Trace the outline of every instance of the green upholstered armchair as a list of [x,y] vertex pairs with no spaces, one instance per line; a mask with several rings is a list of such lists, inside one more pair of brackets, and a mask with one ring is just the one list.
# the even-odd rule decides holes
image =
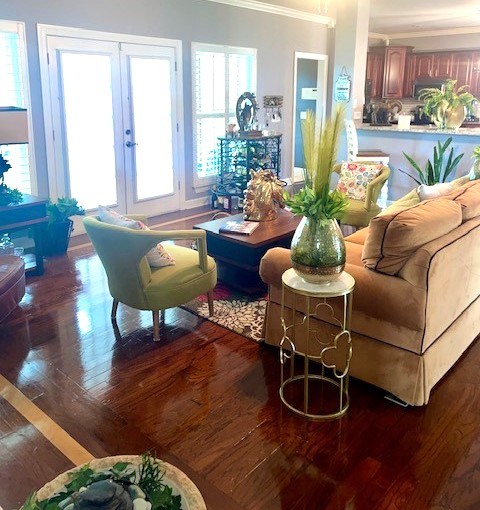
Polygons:
[[[360,227],[364,227],[369,225],[371,219],[377,215],[382,209],[378,206],[377,201],[380,195],[381,189],[390,176],[390,168],[383,164],[380,174],[367,185],[366,196],[365,201],[349,198],[349,206],[341,221],[342,224]],[[341,168],[340,163],[333,166],[333,171],[340,174]],[[370,162],[372,164],[379,162]],[[368,164],[369,162],[362,162]]]
[[[204,293],[208,294],[209,314],[213,314],[213,290],[217,281],[216,265],[214,260],[207,255],[206,235],[204,230],[176,230],[172,231],[134,230],[102,222],[96,217],[91,216],[83,218],[83,224],[106,271],[110,293],[113,297],[112,320],[116,320],[116,313],[119,302],[140,310],[149,310],[153,311],[154,340],[159,341],[159,312],[185,303]],[[145,257],[146,253],[159,242],[168,240],[197,240],[198,251],[175,245],[168,245],[168,252],[175,258],[175,265],[156,268],[150,267]],[[131,218],[146,222],[146,217],[137,215],[127,215]]]

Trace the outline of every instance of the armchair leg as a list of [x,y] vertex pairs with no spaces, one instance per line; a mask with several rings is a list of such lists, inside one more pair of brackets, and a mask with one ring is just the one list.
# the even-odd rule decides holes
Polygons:
[[207,294],[208,301],[209,315],[210,317],[214,315],[214,304],[213,295],[213,291],[209,291]]
[[117,301],[119,300],[114,299],[113,302],[111,314],[111,320],[116,320],[116,316],[119,302]]
[[153,316],[153,340],[156,341],[160,341],[159,330],[159,325],[160,321],[159,312],[158,310],[152,312]]

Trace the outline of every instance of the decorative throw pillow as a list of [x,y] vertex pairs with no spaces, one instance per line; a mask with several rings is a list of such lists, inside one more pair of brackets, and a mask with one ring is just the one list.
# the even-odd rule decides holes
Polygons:
[[[162,267],[171,265],[175,265],[175,261],[173,257],[169,254],[162,244],[163,243],[159,243],[147,253],[146,256],[148,262],[151,267]],[[141,230],[151,230],[143,222],[139,222],[141,225]]]
[[451,192],[454,188],[453,184],[449,183],[438,183],[433,185],[428,185],[422,184],[417,187],[417,192],[419,197],[421,201],[437,198],[446,195]]
[[337,189],[348,197],[359,200],[365,200],[366,196],[366,189],[368,184],[380,174],[383,164],[366,164],[350,162],[343,162],[342,165],[339,181],[337,185]]
[[131,219],[118,213],[107,207],[99,205],[98,210],[98,216],[101,221],[110,224],[136,230],[140,230],[142,222]]
[[[99,206],[98,210],[99,210],[98,216],[100,220],[106,223],[136,230],[151,230],[142,221],[134,220],[120,214],[105,206]],[[146,254],[147,261],[151,267],[162,267],[171,265],[175,265],[175,260],[165,249],[161,243],[159,243]]]

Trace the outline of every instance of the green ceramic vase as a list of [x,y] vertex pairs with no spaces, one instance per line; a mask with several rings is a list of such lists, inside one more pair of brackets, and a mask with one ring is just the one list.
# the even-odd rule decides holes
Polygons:
[[340,229],[337,220],[333,219],[321,221],[313,218],[304,217],[296,229],[291,245],[291,256],[292,266],[297,274],[306,281],[312,283],[328,283],[337,279],[344,269],[346,257],[345,243]]

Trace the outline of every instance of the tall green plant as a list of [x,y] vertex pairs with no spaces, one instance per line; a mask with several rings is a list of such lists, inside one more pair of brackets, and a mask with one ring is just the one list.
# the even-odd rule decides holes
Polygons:
[[329,191],[330,183],[333,166],[336,161],[339,139],[342,130],[345,114],[345,107],[338,107],[332,117],[328,118],[318,126],[313,110],[308,110],[301,126],[304,157],[304,176],[305,184],[303,188],[292,197],[285,193],[285,203],[292,208],[292,212],[322,221],[335,218],[339,220],[348,206],[348,202],[343,194],[337,190]]
[[410,156],[403,152],[405,157],[413,168],[417,173],[417,178],[405,171],[400,169],[398,170],[413,179],[419,185],[423,184],[430,185],[446,181],[450,175],[454,172],[464,154],[463,153],[453,158],[453,147],[450,148],[449,155],[445,163],[445,154],[452,141],[452,137],[449,137],[442,145],[439,140],[434,148],[433,163],[428,159],[425,165],[425,168],[422,170],[417,162]]

